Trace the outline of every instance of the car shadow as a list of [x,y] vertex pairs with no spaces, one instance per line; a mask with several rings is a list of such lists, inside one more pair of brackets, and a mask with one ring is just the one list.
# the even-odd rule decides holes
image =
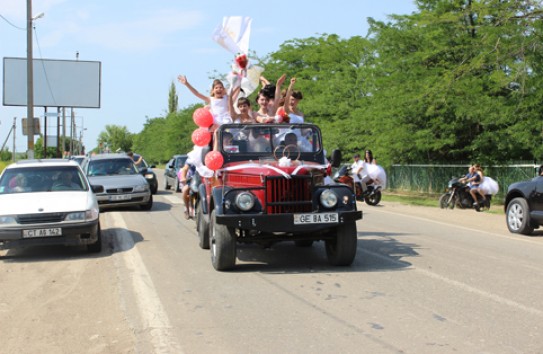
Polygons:
[[[309,247],[298,247],[292,242],[280,242],[267,247],[256,244],[238,244],[237,257],[237,263],[232,272],[290,273],[320,273],[392,271],[402,270],[411,266],[410,262],[402,260],[406,257],[418,257],[417,245],[400,242],[390,237],[402,236],[396,233],[368,233],[358,232],[357,253],[352,265],[344,267],[330,265],[327,259],[324,241],[315,242]],[[372,239],[365,239],[365,237],[372,237]],[[375,239],[376,235],[380,239]]]

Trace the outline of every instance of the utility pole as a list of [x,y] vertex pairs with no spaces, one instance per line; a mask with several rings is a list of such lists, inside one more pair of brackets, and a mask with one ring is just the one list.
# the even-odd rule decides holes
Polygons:
[[13,133],[14,131],[13,138],[13,144],[12,161],[15,162],[16,162],[16,132],[16,117],[14,117],[13,124]]
[[27,159],[34,159],[34,107],[33,72],[33,52],[32,29],[33,20],[32,15],[32,0],[27,0]]

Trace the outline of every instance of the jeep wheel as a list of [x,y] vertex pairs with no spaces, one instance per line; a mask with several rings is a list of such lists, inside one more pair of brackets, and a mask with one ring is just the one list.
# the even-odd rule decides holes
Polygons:
[[213,209],[210,219],[210,227],[211,235],[210,244],[212,265],[217,271],[229,270],[235,266],[236,256],[236,241],[234,232],[225,226],[216,223],[216,211]]
[[521,198],[515,198],[509,202],[506,212],[506,216],[507,226],[510,232],[514,233],[518,233],[528,235],[532,233],[534,229],[531,224],[528,205],[525,199]]
[[102,242],[101,233],[100,224],[98,224],[97,229],[97,240],[96,242],[91,244],[87,244],[87,251],[90,253],[97,253],[101,252],[102,246]]
[[331,240],[326,240],[325,245],[327,257],[330,264],[336,266],[348,266],[352,264],[356,255],[357,247],[357,239],[356,222],[351,222],[337,227],[335,231],[335,237]]
[[197,229],[199,240],[199,246],[203,249],[210,249],[209,238],[209,215],[205,215],[203,212],[203,208],[200,204],[197,208]]

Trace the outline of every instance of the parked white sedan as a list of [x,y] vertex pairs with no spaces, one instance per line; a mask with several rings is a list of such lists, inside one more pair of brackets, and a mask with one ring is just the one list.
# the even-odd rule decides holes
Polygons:
[[103,190],[102,186],[97,186],[93,189],[77,163],[69,160],[55,159],[46,159],[42,160],[25,160],[17,162],[6,167],[0,176],[0,249],[40,245],[60,244],[67,245],[86,245],[89,252],[101,252],[101,237],[99,219],[99,210],[95,193]]

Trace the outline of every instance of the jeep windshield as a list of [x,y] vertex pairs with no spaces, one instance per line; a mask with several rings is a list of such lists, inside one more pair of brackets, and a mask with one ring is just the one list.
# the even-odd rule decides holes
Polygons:
[[226,160],[237,161],[273,157],[277,159],[284,157],[292,159],[296,159],[320,162],[323,158],[322,142],[321,133],[317,126],[310,124],[249,124],[245,125],[241,124],[227,124],[220,127],[218,133],[218,145],[220,150],[226,158]]

